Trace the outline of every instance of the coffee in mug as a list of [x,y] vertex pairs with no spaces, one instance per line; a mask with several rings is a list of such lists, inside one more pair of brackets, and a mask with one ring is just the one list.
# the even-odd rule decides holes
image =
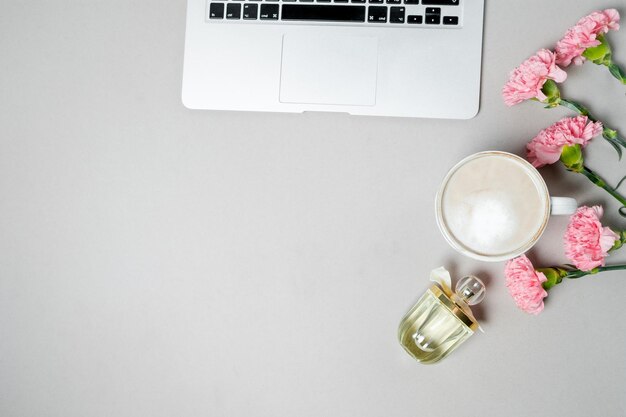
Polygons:
[[527,251],[538,241],[546,227],[550,214],[572,214],[577,208],[576,201],[570,198],[550,197],[545,182],[537,170],[529,163],[520,157],[506,152],[489,151],[472,155],[463,160],[450,170],[445,178],[437,195],[436,204],[437,223],[447,241],[458,251],[473,258],[486,261],[499,261],[513,258]]

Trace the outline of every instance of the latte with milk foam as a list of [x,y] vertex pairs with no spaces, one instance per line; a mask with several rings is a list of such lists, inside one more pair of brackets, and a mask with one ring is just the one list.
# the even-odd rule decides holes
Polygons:
[[440,194],[441,225],[447,230],[450,237],[467,250],[483,256],[499,256],[516,251],[537,239],[544,228],[549,209],[549,200],[544,185],[528,167],[526,162],[511,155],[495,153],[487,153],[467,161],[451,173]]

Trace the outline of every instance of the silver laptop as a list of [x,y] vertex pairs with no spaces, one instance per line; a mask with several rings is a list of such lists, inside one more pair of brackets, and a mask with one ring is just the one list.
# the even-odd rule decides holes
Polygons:
[[351,114],[464,119],[475,116],[479,107],[480,80],[484,0],[188,0],[182,100],[186,107],[196,109],[301,112],[307,111],[346,112]]

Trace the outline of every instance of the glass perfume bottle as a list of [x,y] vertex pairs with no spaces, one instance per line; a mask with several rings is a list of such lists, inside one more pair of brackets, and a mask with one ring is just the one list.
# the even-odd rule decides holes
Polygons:
[[431,272],[431,281],[435,282],[403,318],[399,326],[398,335],[400,343],[411,356],[418,361],[425,364],[435,363],[446,357],[480,328],[469,306],[477,304],[483,300],[485,293],[485,287],[482,281],[474,276],[466,276],[457,282],[455,294],[451,291],[450,274],[443,268],[439,268]]

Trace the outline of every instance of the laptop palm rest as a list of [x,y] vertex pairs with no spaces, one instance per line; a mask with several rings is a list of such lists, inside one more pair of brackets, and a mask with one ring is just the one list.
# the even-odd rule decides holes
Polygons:
[[294,103],[373,106],[376,102],[376,89],[378,58],[378,37],[362,36],[338,36],[326,37],[318,35],[287,34],[283,38],[279,102]]

